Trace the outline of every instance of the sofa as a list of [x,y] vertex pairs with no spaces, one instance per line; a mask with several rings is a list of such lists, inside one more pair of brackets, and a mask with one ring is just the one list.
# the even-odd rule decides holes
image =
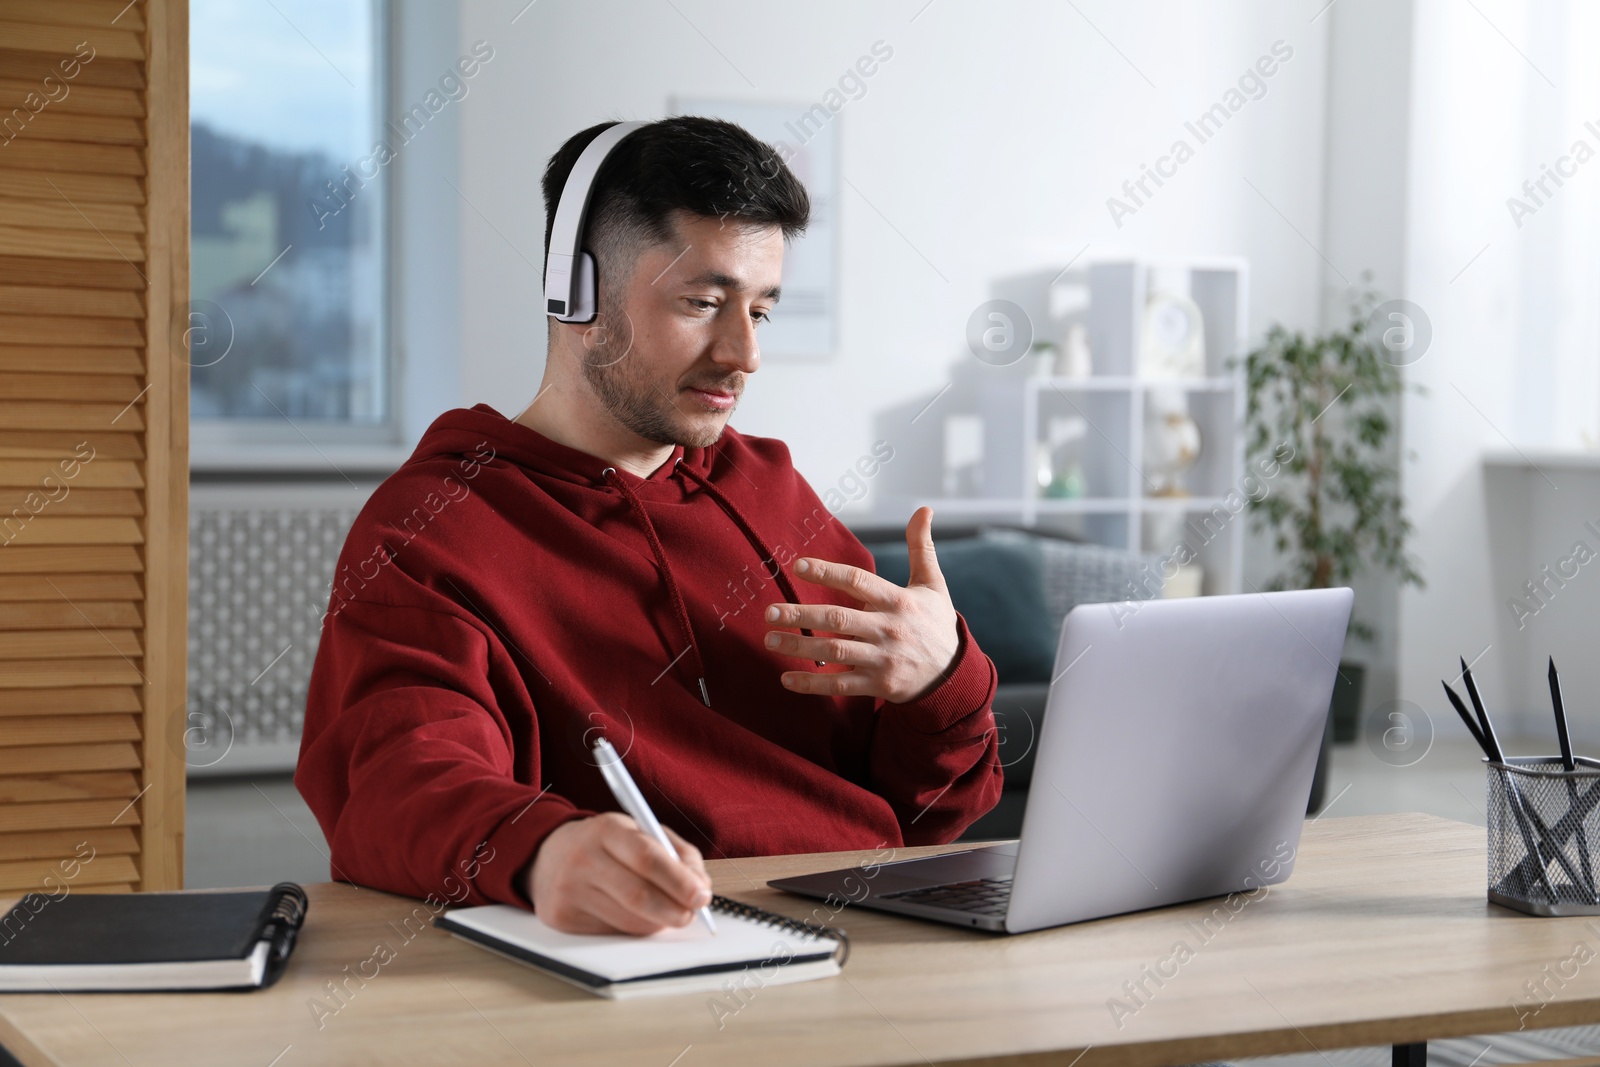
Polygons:
[[[993,704],[999,738],[999,756],[1005,771],[1005,787],[998,805],[965,831],[962,840],[1013,838],[1019,836],[1035,757],[1035,740],[1044,718],[1051,671],[1062,619],[1074,605],[1128,599],[1130,585],[1143,579],[1148,560],[1138,555],[1032,530],[998,526],[943,526],[935,523],[935,539],[951,597],[981,645],[995,662],[999,681]],[[851,529],[873,554],[880,574],[903,585],[908,568],[903,528],[861,524]],[[1324,800],[1332,725],[1326,727],[1309,799],[1308,814],[1319,810]]]

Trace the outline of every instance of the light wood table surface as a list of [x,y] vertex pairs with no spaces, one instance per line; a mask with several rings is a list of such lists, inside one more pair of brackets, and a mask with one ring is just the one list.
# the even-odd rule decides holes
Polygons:
[[[1223,898],[1008,938],[848,908],[835,918],[852,936],[853,953],[841,977],[723,996],[720,1014],[707,994],[617,1002],[600,999],[432,929],[408,933],[403,923],[420,902],[341,884],[314,884],[306,927],[285,976],[271,990],[231,994],[49,994],[0,996],[0,1041],[24,1064],[295,1066],[305,1064],[567,1064],[699,1067],[703,1065],[1176,1064],[1225,1057],[1378,1045],[1600,1020],[1600,920],[1529,918],[1486,903],[1484,829],[1420,814],[1316,820],[1307,826],[1291,880],[1227,911]],[[765,888],[767,878],[864,862],[866,853],[714,861],[718,891],[789,915],[804,916],[817,904]],[[355,972],[375,975],[362,984],[348,978],[342,1007],[319,1015],[311,1004],[337,1005],[325,984]],[[1123,985],[1142,981],[1148,993],[1136,1007]],[[1206,937],[1196,924],[1222,906]],[[1524,985],[1542,982],[1543,1006]],[[1118,1018],[1110,999],[1136,1008]],[[1193,953],[1172,963],[1179,941]],[[1156,984],[1145,967],[1172,975]],[[906,849],[900,858],[939,850]]]

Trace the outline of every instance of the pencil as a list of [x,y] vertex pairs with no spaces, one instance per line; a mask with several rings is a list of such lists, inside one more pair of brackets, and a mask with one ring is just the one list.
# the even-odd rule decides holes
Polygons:
[[[1551,655],[1548,662],[1548,678],[1563,768],[1571,776],[1576,770],[1567,718],[1557,670]],[[1580,822],[1576,828],[1580,861],[1591,902],[1600,904],[1600,892],[1597,892],[1585,833]],[[1566,782],[1570,803],[1569,810],[1575,810],[1578,804],[1577,784],[1572,777],[1566,777]]]
[[[1528,857],[1537,864],[1537,876],[1553,905],[1561,902],[1547,871],[1548,861],[1544,844],[1536,841],[1529,817],[1530,813],[1517,787],[1514,776],[1504,761],[1504,754],[1468,665],[1463,657],[1460,661],[1463,681],[1469,695],[1481,729],[1483,742],[1492,762],[1501,765],[1502,779],[1508,794],[1508,804],[1523,840]],[[1549,848],[1574,884],[1578,883],[1577,873],[1572,870],[1563,850],[1550,843]]]

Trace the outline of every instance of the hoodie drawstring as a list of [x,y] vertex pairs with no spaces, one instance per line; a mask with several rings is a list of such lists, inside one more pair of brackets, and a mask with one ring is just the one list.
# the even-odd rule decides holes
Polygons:
[[640,499],[621,477],[614,467],[606,467],[601,476],[620,491],[638,518],[662,575],[679,624],[687,643],[686,651],[691,654],[702,701],[707,707],[711,706],[705,675],[705,665],[693,633],[685,603],[668,562],[658,535]]
[[[739,528],[749,542],[758,552],[765,563],[771,566],[773,578],[788,601],[796,604],[801,603],[798,594],[790,579],[777,562],[774,553],[733,504],[709,479],[683,464],[680,457],[676,462],[674,473],[683,475],[697,484],[716,502]],[[803,629],[802,633],[809,637],[812,632]]]
[[[685,603],[656,530],[642,502],[614,467],[606,467],[600,477],[617,488],[639,520],[660,571],[690,655],[702,701],[707,707],[711,706],[706,678],[705,663],[696,641]],[[776,559],[775,554],[732,502],[704,476],[684,465],[680,457],[675,463],[673,474],[681,474],[699,486],[731,519],[766,564],[770,564],[773,578],[789,603],[801,604],[797,590]],[[802,636],[813,637],[811,629],[801,628]]]

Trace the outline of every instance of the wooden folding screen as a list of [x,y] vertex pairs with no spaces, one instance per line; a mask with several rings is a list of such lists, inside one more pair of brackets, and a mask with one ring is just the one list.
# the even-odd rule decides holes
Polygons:
[[187,9],[179,0],[0,0],[0,892],[179,888],[182,882],[188,446],[188,176]]

